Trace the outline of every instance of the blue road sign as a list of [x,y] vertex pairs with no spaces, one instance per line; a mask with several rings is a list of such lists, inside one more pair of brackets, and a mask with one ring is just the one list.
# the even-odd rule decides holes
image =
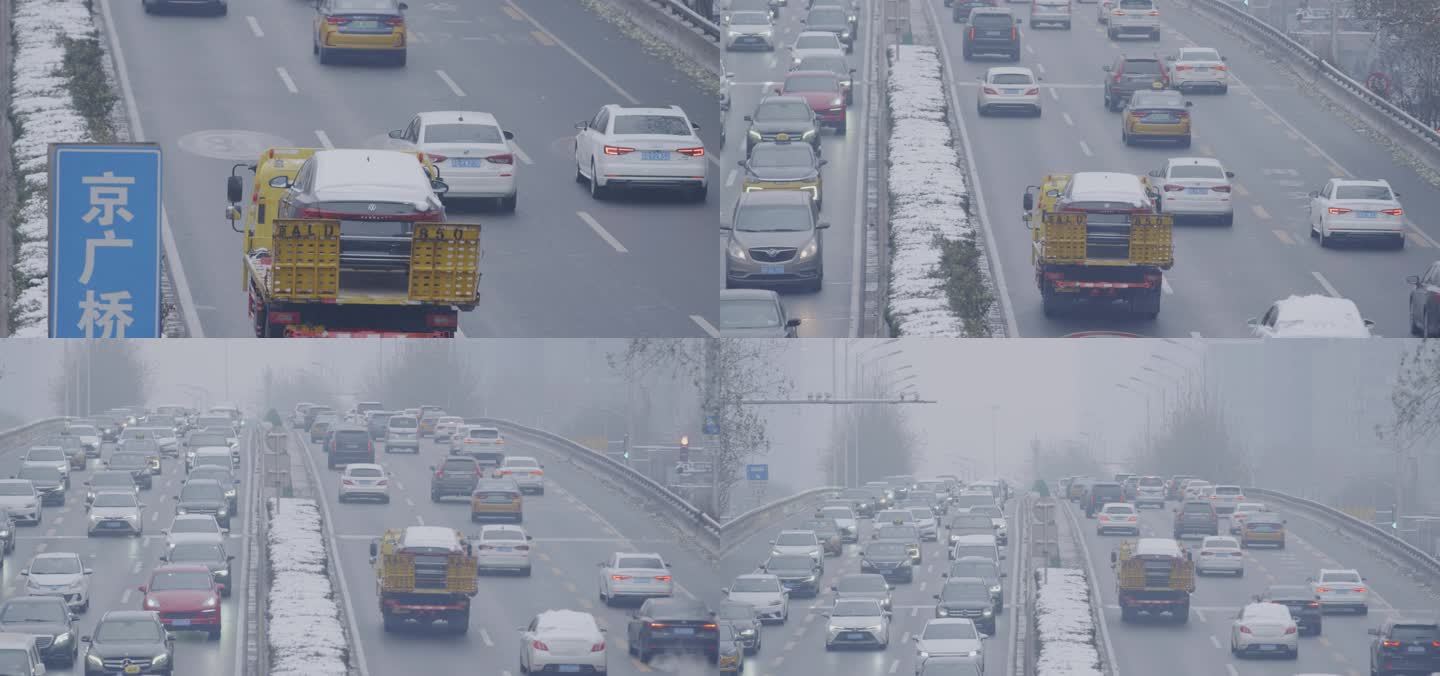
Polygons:
[[720,429],[718,416],[706,414],[703,427],[703,434],[708,435],[720,435]]
[[746,472],[747,480],[752,481],[768,481],[768,464],[746,464]]
[[161,327],[160,273],[160,240],[163,173],[162,153],[158,144],[115,144],[51,143],[49,155],[50,238],[49,293],[50,336],[60,338],[159,338]]

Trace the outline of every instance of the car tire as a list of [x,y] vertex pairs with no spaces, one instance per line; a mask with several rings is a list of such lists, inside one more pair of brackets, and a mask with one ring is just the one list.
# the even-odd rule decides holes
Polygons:
[[1187,136],[1179,142],[1179,147],[1184,148],[1190,148],[1192,144],[1192,138]]
[[518,200],[518,192],[498,199],[498,208],[501,212],[510,213],[515,212]]
[[841,136],[846,135],[847,131],[847,124],[843,120],[840,124],[835,127],[836,133]]
[[983,117],[988,116],[988,111],[986,107],[982,105],[977,102],[976,108],[978,116]]
[[608,189],[600,185],[594,161],[592,159],[591,166],[591,175],[589,181],[590,193],[593,200],[600,201],[604,200]]
[[327,65],[332,63],[333,59],[328,49],[323,46],[317,46],[317,50],[316,52],[320,64]]
[[1228,85],[1222,85],[1219,89],[1219,94],[1223,95],[1228,93]]
[[1107,28],[1107,35],[1110,41],[1114,41],[1118,39],[1118,35],[1116,31],[1112,28]]
[[397,67],[405,67],[407,63],[408,50],[402,50],[394,59],[393,65]]
[[220,3],[217,13],[218,16],[224,16],[228,15],[228,3]]
[[1150,40],[1154,42],[1159,42],[1161,39],[1161,33],[1158,29],[1153,31],[1150,35]]
[[1323,248],[1331,248],[1331,239],[1322,227],[1319,232],[1319,236],[1320,244]]
[[1021,59],[1021,50],[1017,47],[1010,56],[1010,61],[1015,62],[1019,62]]
[[967,47],[962,49],[962,57],[964,61],[969,61],[973,60],[973,51]]
[[1227,226],[1233,226],[1234,220],[1234,213],[1230,212],[1221,216],[1219,220],[1220,225]]

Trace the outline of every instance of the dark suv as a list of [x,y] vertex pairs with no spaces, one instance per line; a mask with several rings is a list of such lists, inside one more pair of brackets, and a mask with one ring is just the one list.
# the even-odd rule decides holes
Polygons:
[[1430,674],[1440,670],[1440,626],[1433,620],[1393,618],[1384,621],[1380,628],[1368,630],[1373,637],[1370,652],[1370,673],[1376,676],[1388,676],[1402,674]]
[[712,664],[718,661],[718,625],[715,615],[702,601],[671,598],[652,598],[645,601],[629,620],[627,627],[628,648],[643,663],[648,663],[656,653],[682,653],[703,652]]
[[329,437],[327,441],[329,445],[327,463],[330,469],[354,463],[375,463],[375,457],[373,441],[368,429],[356,426],[343,426],[336,429]]
[[1321,635],[1323,625],[1323,617],[1318,598],[1312,589],[1305,585],[1270,585],[1261,597],[1265,601],[1282,604],[1289,608],[1292,617],[1297,625],[1300,635]]
[[439,502],[445,497],[461,497],[470,498],[476,487],[481,476],[482,471],[477,461],[472,458],[460,456],[448,456],[440,466],[430,466],[434,473],[431,480],[430,493],[432,502]]
[[1173,534],[1175,539],[1180,539],[1185,535],[1218,535],[1218,517],[1210,501],[1188,500],[1175,510]]
[[1020,61],[1021,47],[1020,31],[1018,27],[1023,21],[1014,16],[1010,9],[995,7],[979,7],[971,10],[968,21],[969,25],[962,36],[962,53],[965,60],[972,60],[975,54],[1007,54],[1011,62]]
[[1104,105],[1111,111],[1120,111],[1137,90],[1163,89],[1169,86],[1169,79],[1162,60],[1157,56],[1138,57],[1123,55],[1117,57],[1114,63],[1103,67],[1107,75],[1103,84],[1104,96]]
[[1087,492],[1083,504],[1087,518],[1094,518],[1096,513],[1100,511],[1106,503],[1121,503],[1126,502],[1123,485],[1113,482],[1095,482]]
[[997,0],[946,0],[945,5],[952,8],[952,21],[955,23],[965,23],[974,10],[994,7],[998,7]]

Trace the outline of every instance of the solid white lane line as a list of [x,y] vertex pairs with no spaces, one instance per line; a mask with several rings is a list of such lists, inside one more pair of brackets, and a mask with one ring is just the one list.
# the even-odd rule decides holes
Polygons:
[[423,516],[417,515],[416,518],[418,525],[422,525],[420,526],[426,525],[424,521]]
[[1058,101],[1061,99],[1058,94],[1058,90],[1053,88],[1048,88],[1049,93],[1053,100]]
[[464,97],[467,95],[450,76],[443,70],[437,69],[435,72],[439,77],[451,90],[457,97]]
[[1037,62],[1035,65],[1037,71],[1042,75],[1046,73],[1046,70],[1043,64]]
[[1209,638],[1212,645],[1216,650],[1220,649],[1220,644],[1218,640],[1215,635],[1210,635]]
[[719,331],[706,319],[700,315],[689,315],[690,319],[694,322],[711,338],[719,338]]
[[738,177],[738,170],[733,169],[728,172],[727,177],[725,183],[726,187],[733,186],[735,182]]
[[257,20],[254,16],[247,16],[246,20],[251,30],[255,37],[260,38],[264,38],[264,33]]
[[1342,297],[1335,287],[1318,271],[1312,271],[1312,275],[1326,292],[1330,296],[1338,298]]
[[328,149],[332,149],[335,147],[326,133],[322,130],[315,130],[315,134],[324,148]]
[[576,211],[578,217],[584,222],[599,236],[618,253],[628,253],[628,251],[616,238],[588,213],[584,211]]
[[123,591],[120,600],[120,605],[123,606],[128,605],[131,593],[132,590],[127,586]]
[[295,83],[287,70],[283,67],[277,67],[276,71],[289,92],[293,94],[298,94],[299,91]]
[[1226,668],[1229,676],[1238,676],[1238,672],[1236,668],[1233,664],[1227,663]]

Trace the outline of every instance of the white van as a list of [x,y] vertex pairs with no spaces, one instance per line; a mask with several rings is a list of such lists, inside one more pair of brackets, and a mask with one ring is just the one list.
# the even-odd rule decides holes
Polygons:
[[1160,21],[1160,13],[1153,0],[1114,0],[1114,5],[1110,10],[1107,33],[1111,41],[1125,35],[1145,35],[1152,41],[1158,42],[1161,36]]
[[1006,558],[1001,552],[997,539],[994,535],[976,534],[958,536],[950,549],[949,556],[950,560],[957,560],[964,557],[973,556],[986,558],[995,561],[997,565]]

